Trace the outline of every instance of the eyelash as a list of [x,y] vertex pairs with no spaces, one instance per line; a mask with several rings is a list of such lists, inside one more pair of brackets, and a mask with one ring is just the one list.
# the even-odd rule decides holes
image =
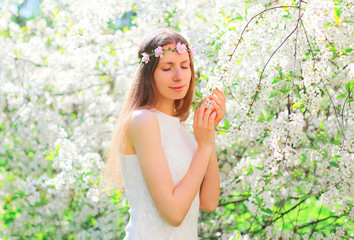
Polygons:
[[[172,68],[167,68],[169,69],[161,69],[164,71],[168,71]],[[182,69],[188,69],[188,67],[182,67]]]

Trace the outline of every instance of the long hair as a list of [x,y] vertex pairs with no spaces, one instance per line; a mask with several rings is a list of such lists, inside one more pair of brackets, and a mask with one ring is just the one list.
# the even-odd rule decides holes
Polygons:
[[[120,191],[124,190],[121,174],[119,160],[119,156],[118,152],[123,150],[126,146],[127,123],[131,117],[133,112],[138,109],[150,109],[156,106],[158,99],[158,93],[153,76],[155,70],[159,62],[160,57],[150,56],[150,62],[146,64],[140,62],[136,71],[135,76],[126,96],[114,130],[106,164],[103,174],[103,185],[109,188],[115,185]],[[185,44],[188,48],[188,43],[186,39],[177,32],[171,29],[163,29],[145,38],[141,43],[139,47],[138,58],[141,58],[143,52],[149,53],[159,46],[164,46],[171,43],[180,43]],[[188,91],[183,99],[174,100],[175,116],[180,118],[180,121],[185,121],[189,115],[191,104],[193,100],[195,84],[195,74],[194,67],[191,55],[189,55],[190,60],[191,78]]]

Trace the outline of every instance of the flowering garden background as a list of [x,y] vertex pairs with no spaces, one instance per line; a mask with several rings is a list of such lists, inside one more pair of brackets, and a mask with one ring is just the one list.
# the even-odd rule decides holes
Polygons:
[[[38,12],[29,17],[21,13],[29,1],[9,0],[0,2],[0,239],[122,239],[128,218],[128,206],[125,194],[115,190],[110,197],[100,194],[99,183],[110,136],[125,93],[137,65],[137,44],[143,36],[157,27],[170,27],[180,31],[197,51],[195,62],[197,82],[196,102],[207,95],[211,88],[219,87],[227,94],[227,116],[217,129],[217,148],[222,184],[220,204],[215,212],[200,212],[199,236],[203,239],[353,239],[354,152],[353,109],[354,70],[353,55],[353,0],[211,0],[121,1],[105,0],[39,0]],[[192,131],[192,117],[186,122]]]

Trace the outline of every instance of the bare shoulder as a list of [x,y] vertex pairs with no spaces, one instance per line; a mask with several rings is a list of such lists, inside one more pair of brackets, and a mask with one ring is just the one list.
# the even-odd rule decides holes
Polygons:
[[147,109],[138,109],[133,112],[131,120],[131,126],[136,127],[141,127],[148,126],[151,124],[157,123],[157,119],[155,115],[151,110]]
[[148,109],[138,109],[133,112],[130,123],[129,130],[129,135],[133,136],[133,137],[138,135],[140,136],[145,134],[149,134],[156,133],[159,131],[159,127],[157,118],[154,112]]

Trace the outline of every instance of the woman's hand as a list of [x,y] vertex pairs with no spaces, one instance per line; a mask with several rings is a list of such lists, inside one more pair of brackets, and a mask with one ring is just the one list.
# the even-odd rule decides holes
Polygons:
[[217,114],[216,116],[214,128],[216,128],[220,122],[224,117],[226,112],[225,104],[226,100],[226,96],[222,91],[214,89],[213,92],[215,94],[210,95],[209,98],[213,107],[215,108]]
[[216,117],[217,113],[214,109],[206,109],[205,99],[202,104],[197,108],[194,114],[194,120],[193,124],[194,134],[199,147],[213,147],[215,144],[215,134],[214,130],[215,130]]

